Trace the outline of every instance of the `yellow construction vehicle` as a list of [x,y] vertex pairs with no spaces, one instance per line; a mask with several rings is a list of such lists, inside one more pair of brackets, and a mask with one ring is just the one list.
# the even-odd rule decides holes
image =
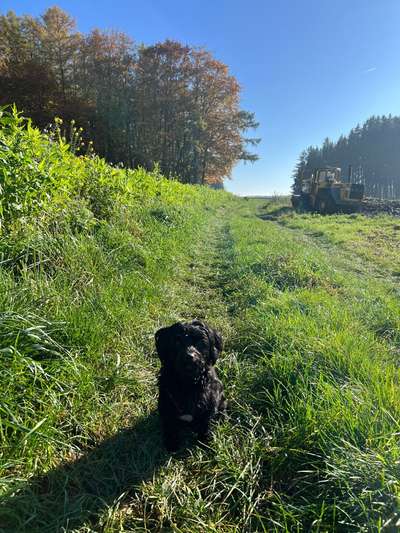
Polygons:
[[361,208],[364,195],[364,185],[360,183],[351,183],[351,166],[349,169],[349,177],[347,182],[343,181],[341,177],[341,169],[336,167],[316,168],[309,178],[303,178],[301,182],[301,190],[300,194],[292,194],[292,206],[302,210],[318,212],[322,214],[330,214],[338,212],[352,212],[357,211]]

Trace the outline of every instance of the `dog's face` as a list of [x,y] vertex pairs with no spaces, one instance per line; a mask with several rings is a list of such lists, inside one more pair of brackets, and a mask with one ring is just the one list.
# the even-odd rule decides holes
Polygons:
[[219,333],[212,329],[203,322],[195,320],[189,323],[176,323],[169,327],[163,328],[157,331],[155,336],[157,351],[163,367],[168,367],[183,379],[189,379],[194,380],[200,376],[207,368],[215,364],[219,355],[222,350],[222,339]]

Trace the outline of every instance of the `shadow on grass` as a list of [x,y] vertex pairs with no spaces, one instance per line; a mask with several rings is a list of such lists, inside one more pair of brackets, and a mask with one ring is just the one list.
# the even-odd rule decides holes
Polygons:
[[294,211],[292,207],[286,206],[281,206],[271,210],[267,213],[261,213],[257,215],[259,219],[265,220],[269,220],[274,221],[278,219],[280,217],[288,214],[293,212]]
[[70,531],[82,526],[89,520],[95,529],[99,515],[117,499],[132,496],[138,491],[141,482],[151,479],[155,471],[170,459],[162,447],[158,416],[154,413],[139,421],[134,428],[124,430],[86,452],[77,460],[63,464],[44,475],[31,478],[0,503],[0,533],[21,532],[47,532]]

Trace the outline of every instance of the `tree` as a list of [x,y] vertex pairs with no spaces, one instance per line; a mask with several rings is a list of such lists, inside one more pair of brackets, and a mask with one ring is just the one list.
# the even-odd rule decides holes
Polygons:
[[229,74],[228,67],[214,58],[208,51],[168,40],[151,46],[137,47],[127,35],[119,32],[106,32],[96,29],[85,36],[76,31],[75,21],[59,7],[51,7],[40,18],[18,17],[12,12],[0,17],[0,104],[14,103],[32,118],[35,124],[44,128],[57,116],[67,122],[73,119],[94,142],[95,150],[109,161],[134,167],[140,165],[152,169],[157,163],[165,175],[189,183],[217,183],[230,176],[233,167],[238,160],[255,161],[258,157],[247,148],[256,145],[260,140],[245,137],[246,131],[257,127],[254,115],[239,108],[240,87],[236,79]]
[[257,143],[258,139],[243,139],[242,132],[257,126],[252,114],[239,110],[239,86],[236,80],[229,75],[227,66],[213,58],[209,52],[182,45],[177,42],[168,40],[139,50],[135,84],[135,101],[137,122],[136,131],[136,150],[141,164],[149,167],[160,161],[161,171],[168,176],[180,176],[183,181],[195,183],[208,183],[220,181],[229,176],[234,164],[241,159],[253,161],[258,157],[245,150],[246,142]]
[[367,195],[377,195],[385,197],[400,197],[400,117],[395,117],[391,116],[372,116],[362,125],[358,125],[349,132],[348,136],[341,135],[336,143],[326,139],[321,148],[311,147],[302,153],[300,160],[294,171],[294,190],[298,191],[303,173],[311,172],[314,168],[328,165],[342,168],[343,175],[347,175],[347,169],[351,165],[354,172],[354,179],[365,182]]
[[74,90],[73,81],[73,76],[74,56],[79,55],[81,39],[79,34],[74,33],[75,27],[75,21],[66,13],[56,6],[48,9],[42,17],[44,23],[35,25],[36,31],[40,42],[41,58],[44,63],[53,73],[60,91],[60,95],[63,102],[67,103],[69,94]]
[[132,141],[134,118],[133,102],[134,96],[133,84],[135,65],[135,48],[132,40],[122,33],[118,32],[102,32],[97,29],[89,34],[83,43],[81,61],[77,80],[83,97],[86,102],[91,102],[94,110],[90,117],[89,134],[94,138],[96,150],[112,162],[123,162],[131,166],[134,159],[132,151],[133,147]]

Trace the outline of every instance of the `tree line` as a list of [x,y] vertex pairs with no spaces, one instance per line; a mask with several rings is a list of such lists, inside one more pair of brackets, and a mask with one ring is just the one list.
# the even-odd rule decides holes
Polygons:
[[44,129],[58,116],[66,124],[74,120],[77,127],[83,128],[83,135],[92,141],[95,151],[113,163],[120,163],[133,168],[140,166],[151,170],[157,163],[166,177],[176,177],[186,183],[220,183],[229,175],[238,160],[255,161],[257,156],[248,149],[258,143],[260,139],[248,138],[246,132],[257,127],[254,114],[240,109],[240,87],[235,77],[229,74],[228,67],[216,59],[206,49],[193,47],[169,40],[150,46],[137,45],[128,35],[117,31],[107,32],[96,29],[87,34],[78,33],[74,20],[64,11],[57,7],[51,7],[40,17],[18,16],[13,12],[0,16],[0,105],[14,103],[40,127]]
[[311,146],[302,152],[294,171],[294,181],[293,188],[295,192],[300,192],[301,182],[304,177],[309,177],[314,168],[328,166],[341,167],[344,178],[348,176],[349,165],[352,167],[354,181],[365,183],[366,195],[394,198],[400,198],[400,117],[388,115],[390,116],[371,116],[362,126],[358,125],[346,136],[342,135],[336,142],[326,139],[321,147]]

